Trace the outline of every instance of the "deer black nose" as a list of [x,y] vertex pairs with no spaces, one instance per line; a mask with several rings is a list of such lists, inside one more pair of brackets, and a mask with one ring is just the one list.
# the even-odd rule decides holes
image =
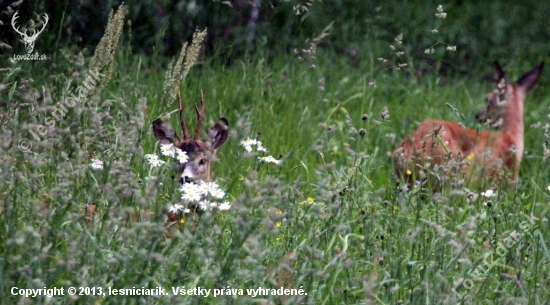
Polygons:
[[183,176],[185,177],[180,177],[179,181],[181,185],[185,185],[184,184],[193,182],[193,179],[192,178],[188,176]]

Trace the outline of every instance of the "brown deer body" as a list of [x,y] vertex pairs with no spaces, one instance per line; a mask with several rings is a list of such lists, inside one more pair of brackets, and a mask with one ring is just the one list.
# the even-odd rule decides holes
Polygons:
[[[208,139],[204,140],[199,139],[202,122],[204,118],[204,98],[201,90],[201,109],[196,106],[197,120],[197,124],[193,138],[190,138],[183,116],[184,110],[180,95],[178,93],[180,123],[183,133],[183,138],[180,138],[171,126],[162,121],[160,118],[153,121],[152,125],[155,136],[160,143],[165,144],[172,144],[186,153],[189,159],[186,163],[180,164],[179,175],[180,184],[203,181],[210,181],[210,163],[214,158],[216,150],[226,141],[228,133],[228,121],[223,117],[218,120],[208,131]],[[135,220],[142,218],[148,218],[154,213],[150,210],[144,210],[135,215],[130,215],[130,219]],[[90,222],[96,209],[96,205],[88,205],[86,208],[86,223]],[[171,211],[168,215],[168,222],[173,223],[177,218]],[[168,232],[172,229],[169,227]]]
[[511,183],[518,179],[519,169],[523,154],[524,146],[523,102],[528,91],[536,84],[545,63],[541,63],[514,83],[508,82],[500,65],[496,61],[494,65],[497,86],[487,97],[487,109],[479,112],[476,117],[480,120],[485,120],[499,131],[479,131],[470,128],[462,127],[457,123],[448,121],[433,119],[428,119],[421,123],[418,128],[398,144],[392,155],[396,171],[399,177],[411,185],[413,180],[429,180],[432,188],[436,188],[450,175],[455,175],[456,180],[475,181],[485,179],[491,183],[498,183],[502,178],[507,177]]

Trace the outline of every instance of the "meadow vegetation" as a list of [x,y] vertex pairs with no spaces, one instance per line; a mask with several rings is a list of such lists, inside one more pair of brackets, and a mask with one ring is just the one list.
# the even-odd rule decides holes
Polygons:
[[[427,117],[442,118],[482,129],[474,117],[486,94],[493,89],[491,62],[498,58],[511,81],[545,58],[548,45],[536,40],[526,56],[516,49],[497,58],[469,58],[460,45],[475,48],[460,33],[460,25],[481,13],[447,16],[448,29],[438,23],[436,3],[430,12],[407,17],[417,21],[416,31],[388,28],[390,39],[378,39],[386,34],[374,35],[371,50],[352,58],[335,49],[304,41],[295,53],[284,48],[240,56],[228,63],[216,54],[203,54],[178,82],[189,125],[194,126],[193,108],[203,90],[206,106],[205,127],[224,115],[230,123],[229,137],[212,166],[212,178],[225,190],[231,209],[205,212],[197,223],[184,219],[176,223],[179,231],[165,237],[167,210],[181,199],[175,163],[166,157],[163,166],[152,168],[144,155],[161,153],[150,124],[157,117],[170,115],[171,126],[178,126],[177,100],[165,80],[172,58],[135,52],[129,33],[108,27],[102,54],[66,47],[58,48],[51,61],[11,62],[3,56],[0,77],[0,298],[1,304],[249,304],[255,302],[263,304],[545,304],[550,297],[549,203],[550,79],[546,70],[525,101],[525,153],[520,172],[521,183],[514,189],[503,186],[490,193],[481,185],[454,187],[448,185],[435,194],[419,186],[408,192],[397,186],[390,154],[398,142]],[[27,298],[12,294],[12,288],[71,287],[164,288],[170,295],[121,297],[96,295]],[[60,113],[58,107],[87,80],[94,67],[99,69],[99,84],[75,105]],[[172,287],[216,289],[224,295],[204,297],[172,294]],[[302,289],[307,295],[251,295],[246,289]],[[247,152],[241,141],[251,138],[261,141],[268,152]],[[130,215],[152,208],[152,218],[136,220]],[[443,40],[427,38],[435,27],[440,32],[448,31]],[[87,224],[85,210],[91,204],[99,208]],[[280,164],[263,162],[257,158],[272,155]],[[103,161],[100,170],[91,166],[94,159]],[[389,10],[384,18],[398,18]],[[181,62],[174,71],[183,75]],[[491,49],[491,40],[481,47]]]

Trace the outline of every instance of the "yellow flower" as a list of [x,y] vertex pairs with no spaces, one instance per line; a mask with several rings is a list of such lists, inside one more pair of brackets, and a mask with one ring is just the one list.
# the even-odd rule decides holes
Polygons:
[[185,219],[183,218],[181,218],[179,222],[181,223],[179,224],[184,224],[185,223]]
[[315,200],[311,197],[309,197],[306,199],[308,203],[312,204],[314,201]]
[[474,155],[472,154],[474,153],[471,153],[466,157],[467,161],[472,161]]
[[411,175],[413,173],[409,170],[407,170],[406,173],[407,175]]

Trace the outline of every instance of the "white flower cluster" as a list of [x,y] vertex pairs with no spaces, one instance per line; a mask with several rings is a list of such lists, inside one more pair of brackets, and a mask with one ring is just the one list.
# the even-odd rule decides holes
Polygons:
[[456,46],[449,46],[451,45],[447,46],[447,50],[451,52],[455,52],[456,50]]
[[[254,152],[253,146],[256,146],[256,152],[267,152],[267,149],[262,145],[261,141],[254,139],[247,138],[246,140],[241,140],[241,144],[247,152]],[[259,160],[266,163],[273,163],[277,165],[279,165],[281,161],[274,158],[273,156],[269,155],[270,156],[266,156],[258,157]]]
[[280,160],[275,159],[273,156],[269,156],[265,157],[265,156],[263,157],[258,157],[259,160],[266,163],[273,163],[277,165],[281,164],[280,163]]
[[[230,209],[231,205],[229,202],[217,202],[225,197],[225,192],[214,182],[202,182],[197,184],[193,183],[186,183],[182,185],[180,190],[182,194],[181,198],[187,205],[181,204],[172,204],[169,209],[169,211],[176,214],[180,212],[187,213],[192,212],[186,207],[190,204],[198,206],[202,211],[211,210],[215,208],[219,210],[226,210]],[[172,144],[161,144],[161,155],[175,158],[182,164],[187,163],[189,160],[187,153],[176,147]],[[157,167],[165,163],[165,161],[160,160],[158,156],[154,154],[148,154],[144,156],[149,162],[152,167]],[[255,145],[261,147],[261,143]]]
[[[161,144],[161,154],[164,156],[168,156],[176,159],[182,164],[186,163],[189,159],[187,153],[176,147],[172,144]],[[159,159],[158,155],[152,154],[146,154],[145,157],[149,162],[152,167],[158,167],[165,163],[165,161]]]
[[242,140],[241,143],[241,144],[247,152],[253,152],[253,146],[256,146],[256,151],[267,152],[267,149],[262,145],[261,141],[254,139],[247,138],[246,140]]
[[154,154],[146,154],[145,157],[149,162],[149,164],[153,167],[158,167],[165,163],[165,161],[161,160],[160,160],[158,156]]
[[92,159],[91,162],[92,160],[91,164],[89,164],[90,167],[95,170],[102,170],[104,167],[104,162],[98,159]]
[[495,193],[494,191],[490,189],[488,190],[487,190],[483,192],[481,192],[481,196],[486,197],[492,197],[496,195],[496,191]]
[[[447,45],[446,50],[449,52],[456,52],[457,47],[455,46],[457,45],[450,45],[446,43],[438,41],[430,47],[426,49],[425,49],[424,53],[427,54],[431,54],[435,53],[435,51],[434,47],[440,44],[444,44]],[[448,14],[443,11],[443,9],[442,5],[438,5],[436,14],[434,15],[438,18],[445,19],[447,15]],[[437,28],[431,30],[432,33],[437,33],[439,32]]]
[[437,9],[437,13],[434,15],[438,18],[445,19],[447,15],[448,14],[443,11],[442,5],[438,5]]
[[[181,199],[189,204],[194,204],[204,211],[216,208],[219,210],[226,210],[230,209],[231,205],[229,202],[218,202],[218,200],[222,200],[225,196],[225,192],[214,182],[206,182],[202,181],[198,184],[192,183],[185,183],[180,189],[182,193]],[[187,209],[182,205],[175,204],[170,211],[175,213],[182,211],[185,213],[189,213],[189,209]]]
[[189,159],[186,152],[176,147],[172,144],[161,144],[161,153],[162,155],[171,157],[175,158],[182,164],[186,163]]

